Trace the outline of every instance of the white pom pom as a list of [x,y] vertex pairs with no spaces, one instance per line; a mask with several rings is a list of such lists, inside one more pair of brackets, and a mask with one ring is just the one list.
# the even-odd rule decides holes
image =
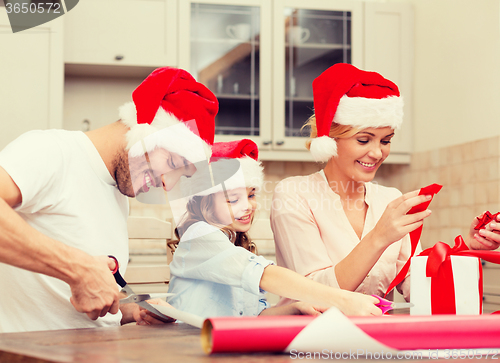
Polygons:
[[128,102],[119,107],[119,115],[122,122],[130,128],[137,125],[137,121],[136,110],[135,104],[132,102]]
[[332,157],[337,156],[337,145],[334,139],[327,136],[323,136],[315,138],[311,141],[310,150],[313,157],[316,162],[326,162]]

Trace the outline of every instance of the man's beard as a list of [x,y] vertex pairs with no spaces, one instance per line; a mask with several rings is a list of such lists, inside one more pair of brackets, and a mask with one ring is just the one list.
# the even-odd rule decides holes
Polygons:
[[117,154],[113,162],[114,175],[117,185],[119,191],[126,196],[131,197],[135,197],[132,184],[128,159],[128,153],[124,150]]

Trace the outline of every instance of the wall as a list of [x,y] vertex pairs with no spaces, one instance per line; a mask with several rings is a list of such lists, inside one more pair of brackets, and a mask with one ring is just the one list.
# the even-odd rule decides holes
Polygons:
[[487,210],[493,213],[498,213],[500,201],[500,137],[496,136],[480,140],[416,153],[412,154],[412,161],[410,165],[383,165],[377,175],[377,181],[384,185],[397,187],[403,192],[408,192],[433,183],[443,184],[443,189],[436,195],[430,206],[432,213],[425,221],[421,239],[423,247],[427,248],[440,241],[453,245],[454,238],[460,234],[465,237],[468,233],[469,227],[474,217]]
[[500,134],[499,120],[500,116],[500,103],[498,99],[500,92],[500,2],[496,0],[482,0],[478,1],[462,0],[393,0],[413,3],[415,24],[414,77],[414,112],[413,116],[414,132],[414,151],[419,152],[481,139]]

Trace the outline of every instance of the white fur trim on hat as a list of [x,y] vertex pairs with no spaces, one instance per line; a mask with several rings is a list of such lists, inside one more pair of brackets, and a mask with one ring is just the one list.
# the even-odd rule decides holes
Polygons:
[[331,158],[337,156],[337,145],[336,140],[327,136],[321,136],[323,137],[318,137],[311,140],[310,149],[313,159],[317,162],[327,162]]
[[[253,188],[260,190],[263,184],[263,168],[260,161],[257,161],[250,157],[246,156],[238,159],[220,159],[210,163],[210,171],[201,172],[197,171],[191,178],[183,178],[181,181],[181,188],[183,196],[191,198],[195,196],[205,196],[226,190],[227,191],[239,188]],[[222,175],[227,174],[231,176],[224,180],[224,187],[220,183],[220,175],[213,175],[213,173],[218,173]],[[239,161],[239,169],[234,173],[235,166],[234,161]],[[215,185],[210,183],[211,178],[215,181]],[[208,188],[204,187],[200,189],[200,186],[209,186]]]
[[339,124],[346,125],[350,125],[354,127],[365,128],[373,127],[374,128],[389,127],[396,129],[401,126],[403,119],[403,107],[404,103],[402,97],[392,96],[380,99],[376,99],[360,97],[349,97],[345,95],[340,100],[333,121]]
[[[210,158],[211,152],[211,146],[190,130],[184,123],[171,114],[167,112],[160,106],[151,124],[137,124],[136,108],[132,101],[123,105],[119,109],[120,120],[131,129],[126,133],[127,145],[126,149],[133,158],[144,154],[143,146],[141,141],[145,139],[146,152],[152,152],[155,148],[160,147],[184,157],[188,160],[193,163]],[[194,120],[192,125],[196,126]]]

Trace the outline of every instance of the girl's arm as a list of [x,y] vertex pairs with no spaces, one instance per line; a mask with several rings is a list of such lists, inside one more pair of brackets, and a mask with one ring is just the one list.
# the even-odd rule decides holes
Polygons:
[[314,304],[327,308],[334,306],[338,308],[346,315],[381,315],[381,310],[374,305],[380,301],[374,297],[330,287],[311,280],[295,272],[279,266],[269,265],[264,270],[260,283],[260,288],[267,291],[281,296]]
[[388,204],[382,216],[375,226],[346,257],[335,266],[335,272],[339,286],[343,289],[354,291],[361,283],[386,249],[393,243],[401,239],[407,234],[419,227],[423,224],[423,219],[427,217],[432,213],[429,209],[418,213],[407,215],[406,213],[413,207],[431,199],[432,196],[418,195],[419,191],[417,190],[403,195]]

